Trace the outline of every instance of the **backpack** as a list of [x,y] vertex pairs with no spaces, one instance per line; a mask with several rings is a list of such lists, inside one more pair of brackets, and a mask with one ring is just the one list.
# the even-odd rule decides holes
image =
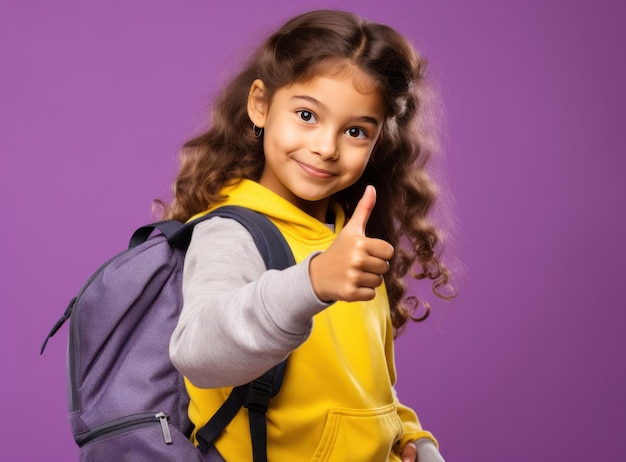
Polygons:
[[[237,220],[249,231],[268,269],[283,269],[294,264],[293,255],[282,235],[266,216],[241,207],[225,206],[186,224],[170,219],[138,228],[131,238],[129,249],[115,256],[101,266],[88,280],[49,333],[41,348],[42,355],[48,341],[66,321],[70,319],[67,365],[67,375],[70,426],[75,440],[80,448],[80,461],[181,461],[190,462],[224,461],[212,444],[242,406],[247,407],[250,423],[254,462],[266,461],[266,425],[265,414],[271,398],[279,391],[285,369],[285,360],[251,383],[234,388],[224,404],[197,434],[198,448],[189,439],[193,426],[188,417],[189,399],[182,376],[174,367],[169,358],[169,342],[182,308],[182,275],[184,258],[195,224],[215,216],[227,217]],[[155,228],[162,233],[150,237]]]

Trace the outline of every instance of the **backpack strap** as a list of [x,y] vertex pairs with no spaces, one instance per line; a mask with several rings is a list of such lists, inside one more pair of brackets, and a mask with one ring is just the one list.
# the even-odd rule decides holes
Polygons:
[[[248,409],[254,462],[267,462],[267,427],[265,415],[272,397],[278,393],[282,384],[286,366],[286,359],[250,383],[235,387],[227,399],[205,426],[197,431],[196,436],[201,451],[207,451],[224,429],[228,425],[243,406]],[[268,269],[284,269],[295,264],[293,255],[285,239],[273,223],[263,214],[237,206],[224,206],[187,224],[176,231],[168,240],[175,245],[188,245],[193,227],[198,223],[213,216],[217,216],[234,219],[246,228],[251,235]]]
[[270,399],[276,395],[280,389],[286,368],[286,359],[280,363],[252,382],[234,388],[224,403],[205,425],[197,431],[196,438],[199,443],[199,449],[203,452],[208,450],[223,430],[232,420],[242,407],[246,407],[248,411],[254,462],[267,462],[267,427],[265,414],[269,406]]
[[280,389],[284,376],[286,365],[286,360],[283,361],[260,377],[249,384],[242,386],[240,392],[244,393],[245,400],[243,405],[248,409],[249,422],[251,431],[251,437],[253,453],[253,462],[267,462],[267,425],[266,414],[271,398],[275,396]]
[[131,249],[145,242],[150,236],[154,230],[158,230],[169,240],[178,232],[187,225],[179,221],[175,220],[163,220],[158,222],[153,223],[142,226],[135,231],[131,237],[128,249]]
[[278,229],[264,214],[239,206],[223,206],[186,224],[172,235],[168,240],[175,245],[187,245],[191,238],[191,233],[195,225],[209,218],[216,216],[233,219],[237,221],[248,230],[252,237],[260,254],[264,261],[267,269],[284,269],[295,264],[291,250],[285,239]]
[[243,206],[223,206],[184,224],[176,220],[164,220],[142,226],[135,231],[130,239],[129,248],[132,248],[146,241],[155,230],[160,231],[172,245],[185,249],[188,247],[195,226],[200,223],[215,216],[233,219],[237,221],[249,231],[265,263],[267,269],[283,269],[295,264],[290,248],[281,233],[271,221],[263,214],[244,207]]

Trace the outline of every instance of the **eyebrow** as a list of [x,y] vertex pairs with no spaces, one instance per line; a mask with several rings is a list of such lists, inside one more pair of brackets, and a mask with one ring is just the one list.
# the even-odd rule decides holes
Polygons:
[[[307,95],[295,95],[290,98],[293,99],[301,99],[307,101],[311,103],[319,106],[328,112],[328,107],[323,103],[315,98]],[[354,119],[360,122],[374,124],[372,125],[378,126],[381,122],[377,118],[369,116],[358,116]]]

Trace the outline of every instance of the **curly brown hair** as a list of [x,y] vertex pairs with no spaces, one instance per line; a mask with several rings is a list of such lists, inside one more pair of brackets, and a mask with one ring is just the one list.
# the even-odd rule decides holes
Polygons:
[[385,103],[386,117],[381,134],[365,172],[355,184],[336,194],[333,199],[341,204],[350,217],[367,184],[375,185],[377,192],[377,204],[367,224],[367,235],[387,240],[397,249],[385,279],[389,299],[393,326],[398,332],[409,320],[420,321],[426,318],[430,310],[428,304],[422,302],[426,312],[421,316],[416,316],[418,301],[416,297],[405,299],[407,275],[417,279],[431,279],[434,293],[443,298],[452,298],[439,290],[449,286],[449,271],[440,259],[441,233],[428,217],[436,197],[436,186],[425,170],[432,153],[432,135],[425,129],[431,121],[425,105],[429,91],[425,78],[427,64],[425,59],[418,55],[409,41],[389,26],[359,18],[351,13],[333,10],[318,10],[302,14],[290,20],[265,40],[218,96],[212,107],[211,125],[208,130],[185,143],[181,152],[181,166],[174,185],[174,201],[165,211],[165,217],[183,221],[225,199],[219,194],[225,184],[244,178],[258,181],[264,166],[262,139],[254,136],[246,105],[251,84],[256,79],[263,81],[269,100],[277,89],[296,82],[303,82],[342,63],[354,64],[375,82]]

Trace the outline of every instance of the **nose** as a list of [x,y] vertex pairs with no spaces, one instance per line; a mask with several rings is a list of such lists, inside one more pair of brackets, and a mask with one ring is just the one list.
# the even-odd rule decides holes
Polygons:
[[330,130],[320,131],[316,133],[312,142],[312,147],[311,151],[320,156],[324,160],[336,160],[339,156],[339,150],[337,141],[334,132]]

